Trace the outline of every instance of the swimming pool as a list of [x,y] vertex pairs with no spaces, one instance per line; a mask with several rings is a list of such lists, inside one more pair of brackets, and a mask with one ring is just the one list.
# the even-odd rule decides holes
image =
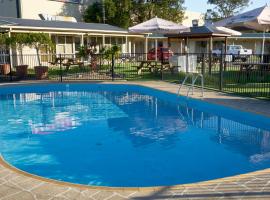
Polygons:
[[0,152],[6,161],[17,168],[33,174],[48,178],[74,183],[99,186],[129,187],[164,186],[210,180],[254,171],[270,167],[270,119],[265,117],[193,99],[188,99],[164,92],[145,87],[132,85],[96,84],[51,84],[47,85],[36,85],[12,86],[0,88]]

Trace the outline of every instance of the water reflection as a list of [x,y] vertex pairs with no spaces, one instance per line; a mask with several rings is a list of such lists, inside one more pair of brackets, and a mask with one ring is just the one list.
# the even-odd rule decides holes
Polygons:
[[106,91],[92,92],[63,91],[61,92],[37,93],[0,95],[0,127],[1,133],[12,134],[25,134],[44,135],[64,132],[84,126],[91,122],[98,121],[106,122],[110,130],[115,134],[121,134],[131,142],[136,147],[141,147],[157,143],[167,148],[172,148],[182,139],[181,135],[189,133],[189,131],[196,131],[201,134],[209,134],[212,141],[218,144],[227,146],[230,150],[241,154],[248,158],[251,163],[270,162],[270,132],[256,127],[239,119],[224,117],[222,113],[214,114],[208,109],[196,109],[186,104],[179,105],[153,96],[134,92],[110,92]]
[[[124,134],[133,142],[135,146],[147,145],[157,141],[163,141],[163,145],[173,146],[179,139],[179,134],[185,134],[190,128],[201,130],[207,133],[215,133],[210,137],[217,143],[227,145],[231,150],[242,154],[249,158],[250,162],[257,163],[270,161],[270,132],[253,126],[248,123],[242,122],[238,122],[242,119],[230,119],[222,116],[222,113],[218,113],[221,115],[211,114],[211,110],[201,109],[203,110],[194,109],[186,104],[178,105],[168,104],[167,102],[158,100],[153,97],[137,94],[124,94],[119,96],[115,96],[107,94],[106,97],[119,106],[124,112],[129,114],[127,118],[121,118],[109,119],[109,123],[110,127],[122,132]],[[139,112],[136,112],[137,108],[142,106],[143,105],[145,109]]]
[[32,134],[52,134],[58,132],[64,132],[70,129],[74,129],[82,125],[82,123],[98,120],[105,120],[109,118],[117,118],[126,116],[118,107],[110,102],[100,93],[78,92],[51,92],[49,93],[45,93],[37,94],[39,93],[8,95],[2,95],[0,98],[1,103],[0,104],[0,126],[2,131],[8,133],[19,133],[23,131],[28,132],[30,129]]

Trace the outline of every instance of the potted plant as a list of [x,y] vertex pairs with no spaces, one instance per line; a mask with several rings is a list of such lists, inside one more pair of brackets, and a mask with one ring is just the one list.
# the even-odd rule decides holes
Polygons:
[[24,63],[23,56],[23,50],[24,46],[30,45],[29,44],[29,39],[28,37],[29,35],[25,33],[17,33],[13,35],[9,38],[9,45],[13,46],[13,47],[17,48],[17,49],[19,53],[19,64],[15,66],[16,72],[16,76],[20,78],[23,78],[27,76],[28,66],[27,64],[22,64]]
[[[10,72],[11,74],[11,69],[10,64],[9,64],[6,62],[8,54],[5,54],[4,57],[4,59],[2,63],[0,63],[0,74],[5,75],[9,74]],[[2,49],[7,50],[8,46],[8,35],[5,33],[1,34],[0,32],[0,49]]]
[[41,62],[40,55],[40,49],[43,47],[49,48],[53,47],[53,43],[49,35],[50,34],[42,33],[31,33],[27,36],[29,37],[28,42],[29,42],[29,46],[35,48],[37,56],[38,62],[38,66],[36,66],[34,67],[36,78],[39,80],[48,78],[48,66],[43,66]]

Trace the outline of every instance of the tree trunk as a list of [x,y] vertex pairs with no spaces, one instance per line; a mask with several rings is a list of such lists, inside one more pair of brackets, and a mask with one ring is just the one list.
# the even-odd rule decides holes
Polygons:
[[19,55],[20,59],[20,65],[23,65],[23,50],[21,46],[19,49],[19,51],[20,57]]
[[36,47],[37,57],[39,66],[41,66],[41,62],[39,53],[39,49],[37,48]]

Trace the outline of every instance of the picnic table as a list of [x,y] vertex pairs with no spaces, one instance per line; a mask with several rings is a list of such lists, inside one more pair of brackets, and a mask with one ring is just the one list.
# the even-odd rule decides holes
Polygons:
[[66,68],[66,71],[68,71],[70,67],[71,66],[75,66],[73,65],[79,66],[80,69],[83,69],[84,63],[83,61],[78,61],[74,59],[70,58],[64,63],[63,62],[63,66],[67,67]]
[[54,65],[58,65],[64,61],[66,59],[64,58],[56,57],[53,61],[49,62],[49,64]]
[[250,72],[257,70],[259,71],[261,75],[263,75],[263,71],[268,70],[270,70],[270,63],[253,62],[234,62],[231,64],[238,66],[240,66],[240,71],[239,78],[240,80],[240,76],[242,72],[246,72],[247,78],[248,80],[249,78]]
[[238,66],[236,65],[240,66],[240,71],[248,71],[246,72],[253,70],[259,69],[260,70],[266,69],[270,67],[270,63],[253,62],[252,62],[234,62],[231,64]]
[[152,73],[162,72],[164,70],[170,68],[170,66],[168,62],[164,62],[153,60],[142,60],[144,61],[140,61],[140,65],[137,67],[137,71],[138,75],[141,75],[142,74],[142,70],[145,69],[149,70]]

